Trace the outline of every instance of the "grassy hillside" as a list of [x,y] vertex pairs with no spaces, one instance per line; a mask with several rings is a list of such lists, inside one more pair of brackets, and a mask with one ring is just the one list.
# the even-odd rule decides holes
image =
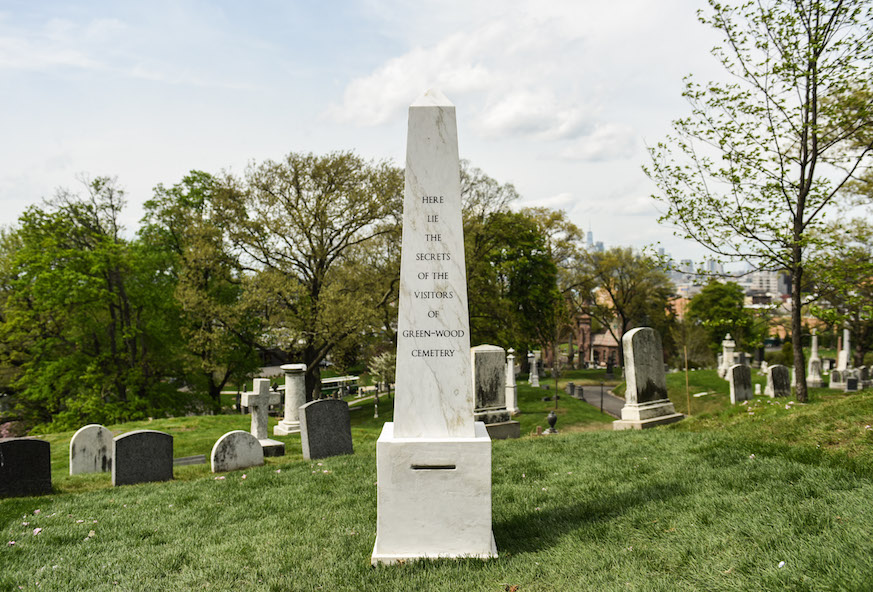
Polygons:
[[[713,395],[712,410],[670,427],[640,432],[613,432],[599,412],[565,396],[558,401],[560,435],[493,442],[493,528],[500,556],[494,561],[439,561],[375,568],[369,566],[376,524],[375,443],[382,421],[390,417],[390,404],[384,400],[374,421],[372,403],[353,413],[355,454],[316,462],[301,460],[299,438],[287,438],[289,454],[262,467],[215,476],[205,467],[178,467],[174,482],[111,488],[108,475],[57,477],[58,494],[0,500],[0,590],[429,590],[610,590],[869,590],[873,575],[873,461],[870,457],[873,392],[851,395],[817,395],[809,406],[759,400],[743,407],[715,408],[721,394]],[[222,416],[166,420],[112,427],[123,430],[148,427],[174,433],[177,456],[204,453],[224,430],[248,428],[248,417]],[[545,391],[521,387],[523,434],[542,424],[554,401],[542,402]],[[70,434],[52,434],[55,474],[66,469],[64,444]]]

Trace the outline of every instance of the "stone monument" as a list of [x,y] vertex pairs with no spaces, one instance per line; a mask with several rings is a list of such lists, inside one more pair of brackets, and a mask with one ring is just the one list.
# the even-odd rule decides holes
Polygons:
[[471,349],[472,383],[475,396],[474,421],[484,423],[491,439],[520,438],[520,423],[511,419],[511,413],[506,404],[506,354],[502,347],[491,345],[479,345]]
[[211,451],[211,469],[213,473],[230,471],[243,469],[264,464],[264,452],[260,442],[252,433],[241,430],[234,430],[223,435],[217,440]]
[[657,332],[647,326],[628,331],[622,338],[625,362],[624,370],[626,381],[626,402],[621,412],[621,419],[612,423],[615,430],[632,429],[642,429],[675,422],[685,417],[676,412],[673,404],[667,397],[666,382],[661,341]]
[[506,394],[505,396],[506,406],[511,415],[516,415],[521,412],[518,406],[517,388],[515,370],[515,350],[511,348],[507,351],[506,366]]
[[729,381],[730,395],[730,400],[732,404],[736,404],[742,401],[752,399],[752,392],[751,371],[750,367],[743,364],[735,364],[729,368],[727,376]]
[[353,454],[353,444],[351,435],[349,406],[344,400],[330,398],[312,401],[300,407],[302,455],[307,460],[347,454]]
[[100,424],[89,424],[79,429],[73,436],[70,443],[69,460],[69,467],[70,475],[100,472],[109,472],[111,468],[113,437],[112,432]]
[[112,459],[112,485],[117,486],[146,482],[167,481],[173,479],[173,437],[167,433],[151,430],[137,430],[120,435],[113,440]]
[[790,373],[787,367],[783,365],[776,364],[768,367],[767,378],[767,383],[764,394],[770,397],[791,397],[791,384]]
[[251,433],[260,441],[264,456],[268,457],[283,456],[285,452],[285,443],[268,438],[269,406],[280,402],[279,392],[270,392],[270,380],[265,378],[254,379],[253,392],[246,392],[242,394],[242,405],[249,408],[251,412]]
[[51,472],[50,442],[30,437],[0,439],[0,497],[15,496],[28,496],[52,493]]
[[498,556],[491,528],[491,442],[484,424],[473,420],[474,400],[470,359],[469,331],[455,107],[440,92],[431,90],[410,106],[409,113],[403,218],[394,422],[386,423],[377,442],[377,533],[371,562],[388,564],[412,559],[473,557],[485,559]]
[[837,365],[836,369],[842,371],[852,368],[850,336],[850,332],[848,328],[843,329],[842,347],[838,353]]
[[274,435],[284,436],[300,432],[299,407],[306,403],[305,376],[306,364],[287,364],[279,367],[285,372],[285,384],[284,417],[274,428]]
[[723,378],[727,379],[728,370],[734,363],[734,349],[736,345],[729,333],[727,333],[722,343],[723,350],[718,371],[718,375]]
[[538,360],[536,355],[532,352],[528,353],[529,368],[530,366],[529,377],[529,382],[530,386],[537,388],[541,385],[539,383],[538,364]]

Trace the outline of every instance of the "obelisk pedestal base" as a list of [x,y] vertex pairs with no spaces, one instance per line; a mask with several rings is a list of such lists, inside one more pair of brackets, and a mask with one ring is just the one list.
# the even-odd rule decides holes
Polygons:
[[491,442],[483,422],[475,422],[475,436],[471,438],[394,438],[394,423],[385,423],[377,445],[377,535],[371,560],[373,565],[420,559],[453,558],[469,557],[485,559],[498,557],[491,527]]
[[634,404],[627,403],[621,410],[622,419],[613,422],[613,430],[644,429],[677,422],[683,419],[684,415],[676,412],[673,403],[666,399]]
[[279,436],[283,436],[300,433],[300,421],[286,422],[282,419],[273,429],[275,435]]

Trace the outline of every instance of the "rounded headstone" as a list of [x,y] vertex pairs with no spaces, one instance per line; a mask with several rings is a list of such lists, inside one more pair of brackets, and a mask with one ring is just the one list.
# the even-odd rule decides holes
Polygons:
[[70,443],[70,453],[69,457],[70,475],[100,472],[109,472],[111,467],[113,436],[111,431],[99,424],[89,424],[79,429],[73,436]]
[[46,441],[33,438],[9,438],[0,440],[0,497],[26,495],[37,495],[52,492],[51,474],[50,444]]
[[236,430],[225,434],[218,439],[213,447],[211,454],[211,462],[212,472],[221,472],[244,469],[250,467],[264,465],[263,449],[258,439],[248,431]]

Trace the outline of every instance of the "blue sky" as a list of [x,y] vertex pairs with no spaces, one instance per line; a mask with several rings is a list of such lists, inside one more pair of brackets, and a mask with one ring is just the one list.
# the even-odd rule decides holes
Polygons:
[[691,73],[703,80],[721,75],[709,51],[718,38],[695,18],[702,0],[626,0],[620,3],[585,0],[430,1],[368,0],[328,2],[97,2],[4,1],[0,11],[0,224],[11,225],[26,207],[52,195],[59,186],[79,191],[77,175],[115,175],[128,194],[124,225],[134,230],[155,184],[176,184],[189,169],[242,172],[248,162],[279,158],[291,151],[353,150],[367,158],[403,161],[407,106],[428,88],[437,87],[457,105],[460,154],[500,182],[513,182],[524,198],[516,205],[542,205],[566,210],[571,219],[609,245],[642,246],[660,241],[675,257],[701,257],[700,248],[673,238],[671,229],[658,225],[652,185],[640,170],[647,161],[645,147],[668,134],[670,121],[689,112],[681,96],[683,75]]

